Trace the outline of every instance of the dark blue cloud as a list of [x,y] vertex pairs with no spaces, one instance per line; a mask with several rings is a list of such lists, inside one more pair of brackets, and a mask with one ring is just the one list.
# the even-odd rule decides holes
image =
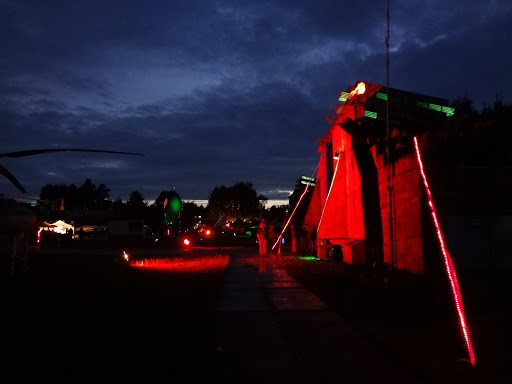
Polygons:
[[[48,147],[80,147],[145,153],[144,157],[72,153],[1,160],[35,196],[46,183],[82,183],[86,177],[108,185],[114,197],[127,198],[132,190],[138,190],[149,199],[174,186],[184,198],[205,199],[215,186],[248,181],[271,198],[287,198],[285,191],[293,189],[297,177],[314,171],[318,160],[316,142],[329,130],[325,118],[336,106],[338,94],[360,80],[386,85],[385,51],[386,2],[376,0],[361,2],[335,1],[316,2],[283,0],[269,1],[92,1],[84,2],[5,1],[0,7],[0,41],[3,48],[0,58],[0,123],[2,127],[1,152]],[[392,87],[449,99],[467,95],[479,106],[492,101],[498,92],[510,103],[511,75],[511,5],[499,1],[414,0],[390,4],[390,79]],[[0,191],[17,192],[7,180],[0,180]]]

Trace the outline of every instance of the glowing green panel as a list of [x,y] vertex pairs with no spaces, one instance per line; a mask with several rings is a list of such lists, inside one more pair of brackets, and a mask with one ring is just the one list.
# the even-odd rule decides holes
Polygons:
[[377,92],[376,94],[376,98],[382,100],[388,100],[388,95],[384,93]]
[[345,102],[349,97],[350,95],[350,93],[346,92],[342,91],[344,92],[341,92],[339,99],[339,101]]
[[442,112],[446,113],[447,116],[453,116],[455,111],[454,108],[446,107],[443,106],[442,108]]
[[435,104],[420,101],[416,101],[416,105],[419,107],[436,111],[441,112],[446,114],[446,116],[453,116],[455,112],[454,108],[452,108]]
[[429,109],[436,111],[441,112],[442,107],[440,105],[434,104],[429,104]]
[[366,110],[364,116],[370,118],[376,119],[377,117],[377,113],[375,112],[370,111]]

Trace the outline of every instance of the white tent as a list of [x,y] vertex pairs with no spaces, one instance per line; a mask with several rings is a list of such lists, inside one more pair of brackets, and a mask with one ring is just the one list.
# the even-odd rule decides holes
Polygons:
[[64,234],[68,233],[66,232],[71,229],[74,233],[74,226],[65,222],[61,220],[59,220],[53,223],[49,223],[54,226],[53,228],[49,228],[50,230],[58,233]]

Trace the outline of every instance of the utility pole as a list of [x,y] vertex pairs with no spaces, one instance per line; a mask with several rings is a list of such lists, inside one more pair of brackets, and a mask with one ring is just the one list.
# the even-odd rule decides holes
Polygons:
[[389,101],[390,97],[389,90],[389,51],[390,29],[389,27],[390,23],[390,0],[387,0],[387,13],[386,18],[387,24],[387,28],[385,36],[386,56],[386,85],[387,89],[386,112],[386,121],[387,143],[386,147],[387,161],[387,178],[388,183],[387,187],[388,193],[388,202],[389,216],[388,214],[389,224],[390,252],[391,268],[395,270],[396,266],[394,240],[393,215],[393,190],[391,181],[392,177],[391,150],[391,146],[390,141],[391,137],[390,128],[390,120]]

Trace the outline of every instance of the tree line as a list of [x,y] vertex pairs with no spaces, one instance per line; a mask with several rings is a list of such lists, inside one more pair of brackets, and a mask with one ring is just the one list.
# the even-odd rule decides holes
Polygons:
[[508,166],[512,164],[512,153],[509,149],[509,144],[512,137],[512,105],[504,103],[502,97],[496,96],[494,102],[485,106],[480,110],[476,109],[471,99],[467,97],[460,97],[453,100],[449,105],[455,110],[454,115],[446,119],[440,124],[416,125],[412,124],[412,128],[407,125],[400,127],[392,127],[391,142],[391,155],[398,155],[414,151],[412,137],[422,132],[426,141],[425,155],[433,164],[450,165],[483,166],[490,166],[501,165]]
[[[39,197],[38,207],[42,209],[58,210],[62,208],[66,210],[110,210],[113,217],[121,219],[142,219],[151,226],[156,228],[162,224],[164,200],[176,192],[163,190],[153,203],[149,204],[142,194],[136,190],[131,192],[128,200],[124,201],[120,198],[110,199],[110,189],[104,184],[96,184],[88,177],[81,186],[73,184],[47,184],[41,190]],[[230,222],[252,223],[258,220],[262,217],[266,217],[283,220],[286,212],[286,207],[273,207],[267,210],[265,206],[267,198],[263,195],[257,193],[250,182],[240,182],[228,187],[223,185],[215,187],[209,195],[208,205],[204,207],[191,202],[182,202],[181,224],[184,229],[193,226],[200,217],[202,222],[212,225],[218,221],[224,219]]]

